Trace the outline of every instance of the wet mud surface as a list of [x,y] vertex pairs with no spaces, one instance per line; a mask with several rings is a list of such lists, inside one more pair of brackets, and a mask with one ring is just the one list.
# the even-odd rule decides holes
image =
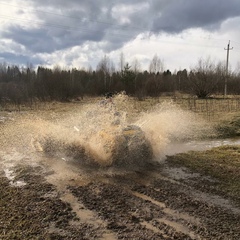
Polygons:
[[[240,210],[234,202],[221,196],[210,194],[209,190],[214,187],[214,181],[209,181],[209,187],[207,191],[197,186],[196,173],[184,173],[184,169],[177,169],[172,166],[167,166],[167,163],[161,164],[151,164],[143,169],[132,170],[120,169],[109,169],[85,168],[73,163],[62,161],[62,168],[74,169],[58,177],[60,169],[51,163],[52,168],[45,164],[35,166],[19,165],[11,169],[15,175],[14,179],[7,178],[6,173],[2,170],[0,180],[0,239],[108,239],[240,239]],[[17,186],[17,182],[24,182]],[[178,178],[184,178],[183,182]]]
[[[57,112],[50,111],[35,113],[27,113],[15,116],[11,114],[11,119],[0,122],[0,240],[62,240],[90,240],[94,239],[103,240],[128,239],[140,240],[169,239],[207,239],[240,240],[240,199],[234,199],[220,191],[216,180],[197,172],[192,172],[178,165],[170,164],[167,160],[156,164],[148,158],[144,167],[137,168],[137,160],[135,166],[115,167],[100,167],[83,165],[83,154],[75,144],[74,139],[78,139],[82,129],[91,124],[91,118],[84,121],[78,113],[80,106],[74,106],[73,110],[69,112],[69,105]],[[168,127],[173,133],[180,134],[189,128],[189,121],[182,120],[183,124],[179,128],[179,119],[187,114],[181,111],[172,115],[167,111],[163,116],[158,114],[156,123],[163,121],[162,128],[154,126],[152,133],[159,129],[163,132],[169,119],[177,119],[177,127],[174,127],[175,122]],[[44,136],[54,140],[47,144],[49,151],[43,151],[40,141]],[[155,143],[163,143],[163,148],[169,142],[163,135],[160,142],[158,139]],[[148,117],[144,123],[145,131],[148,122],[151,127],[153,123]],[[92,123],[91,131],[96,129],[96,120],[94,116]],[[64,146],[70,146],[71,156],[65,150]],[[99,114],[105,124],[108,114],[105,119]],[[65,144],[53,145],[58,142]],[[124,150],[121,154],[125,154]]]

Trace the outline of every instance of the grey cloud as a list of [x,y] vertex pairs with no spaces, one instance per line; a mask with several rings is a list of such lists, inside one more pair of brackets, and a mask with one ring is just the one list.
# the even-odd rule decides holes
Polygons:
[[41,28],[29,30],[24,29],[19,26],[13,26],[8,29],[8,31],[3,32],[2,35],[3,38],[12,39],[16,42],[21,44],[26,47],[26,49],[32,52],[45,53],[43,52],[49,53],[66,48],[82,44],[86,41],[100,41],[104,33],[96,24],[91,24],[91,29],[86,28],[84,25],[81,25],[69,28],[68,27],[64,28],[62,24],[59,28],[55,24],[53,28],[51,25],[41,26]]
[[0,59],[4,59],[5,62],[10,63],[16,65],[20,65],[30,63],[34,65],[39,65],[43,64],[43,61],[41,59],[31,56],[21,54],[17,54],[6,52],[2,52],[0,56]]
[[[149,32],[157,34],[161,32],[178,33],[186,29],[198,27],[208,29],[215,29],[226,19],[240,15],[240,0],[142,0],[117,0],[113,1],[103,0],[50,0],[29,0],[33,5],[34,9],[32,13],[37,17],[33,22],[42,21],[38,28],[24,28],[19,25],[13,25],[7,29],[7,31],[1,33],[1,37],[10,39],[25,46],[28,51],[34,53],[50,53],[75,46],[80,46],[88,41],[97,43],[104,42],[104,51],[109,52],[121,48],[124,44],[143,32]],[[119,6],[124,6],[128,9],[133,9],[130,13],[128,11],[120,13],[127,18],[129,22],[122,23],[118,17],[113,15],[113,9],[120,11]],[[141,9],[137,7],[141,5],[146,6]],[[31,21],[27,24],[31,26]]]
[[[138,14],[134,18],[133,14],[130,19],[130,23],[122,25],[119,19],[112,16],[112,10],[114,6],[118,6],[118,4],[124,4],[126,2],[128,6],[129,1],[115,1],[114,4],[109,3],[109,1],[100,1],[96,2],[92,0],[85,0],[79,1],[75,0],[71,0],[66,3],[66,1],[47,1],[43,0],[45,1],[41,1],[41,6],[44,5],[54,9],[54,10],[62,13],[58,15],[50,14],[39,11],[36,12],[38,19],[44,19],[46,24],[50,23],[54,23],[63,24],[70,27],[72,32],[76,28],[76,32],[82,29],[82,33],[78,35],[78,43],[80,43],[87,40],[92,41],[101,41],[101,40],[109,42],[112,45],[116,45],[120,46],[136,35],[144,29],[140,28],[141,22],[145,22],[144,18],[139,16],[144,16],[139,10]],[[111,43],[111,38],[115,38],[119,44]],[[131,1],[131,4],[136,3],[136,7],[142,1]],[[34,1],[36,5],[36,9],[39,8],[38,2]]]
[[[3,38],[12,39],[16,42],[21,44],[30,51],[36,53],[51,53],[57,50],[61,50],[70,47],[82,45],[87,41],[98,42],[105,41],[107,44],[104,50],[110,51],[114,49],[119,48],[126,42],[135,37],[139,32],[144,31],[140,28],[141,22],[145,22],[144,18],[138,16],[143,16],[139,10],[139,14],[130,18],[131,22],[123,25],[119,23],[119,19],[112,16],[112,10],[114,6],[125,4],[129,5],[129,1],[115,1],[113,5],[106,0],[96,2],[92,0],[83,0],[79,1],[75,0],[64,1],[60,0],[46,1],[48,0],[38,1],[33,0],[35,19],[33,19],[33,23],[37,23],[41,21],[38,28],[30,28],[32,23],[29,21],[27,29],[19,25],[13,25],[6,31],[2,33]],[[138,4],[142,1],[133,0],[131,4]],[[137,27],[131,27],[132,22]]]
[[[41,1],[33,1],[37,8],[46,6],[61,12],[64,15],[72,17],[59,19],[60,23],[62,20],[70,26],[82,26],[86,31],[87,29],[93,34],[83,34],[83,37],[79,36],[80,42],[88,37],[93,41],[100,41],[102,40],[109,41],[109,46],[121,46],[130,39],[142,32],[152,31],[154,33],[166,32],[171,33],[178,33],[186,29],[198,27],[207,29],[216,28],[226,19],[240,15],[240,4],[239,0],[210,0],[154,0],[145,1],[141,0],[117,0],[113,2],[110,2],[106,0],[97,1],[89,0],[71,0],[67,1],[61,0],[57,0],[49,1],[45,0]],[[114,18],[111,13],[113,8],[124,4],[127,8],[132,6],[137,8],[141,3],[148,4],[149,8],[147,9],[138,10],[134,13],[128,16],[130,22],[123,25],[120,24],[119,19]],[[48,22],[52,22],[57,17],[53,15],[45,14],[44,19]],[[111,42],[111,37],[119,42]],[[38,11],[37,15],[41,18],[42,14]],[[91,31],[95,25],[97,31]],[[114,37],[111,35],[117,35]]]
[[[59,18],[60,21],[62,21],[66,22],[70,21],[70,24],[74,19],[74,17],[81,20],[81,19],[85,19],[97,21],[104,20],[107,22],[110,20],[108,15],[102,15],[102,8],[107,8],[107,9],[111,8],[111,4],[106,1],[100,1],[96,2],[92,0],[79,0],[81,1],[74,0],[64,1],[60,0],[56,0],[50,1],[44,0],[42,1],[33,1],[33,2],[38,10],[42,10],[42,12],[37,12],[36,13],[37,15],[41,17],[43,16],[46,21],[47,21],[52,18]],[[46,8],[51,9],[53,9],[45,12],[49,12],[49,14],[43,14]],[[64,18],[63,16],[69,16],[69,18]],[[50,14],[52,12],[57,13],[55,14]],[[60,19],[61,17],[62,14],[62,19]]]
[[16,42],[25,46],[27,50],[35,52],[41,52],[46,51],[51,47],[48,40],[49,39],[46,32],[42,31],[42,29],[33,30],[29,31],[22,28],[18,26],[11,26],[8,30],[7,32],[2,33],[3,38],[12,39]]
[[[200,0],[180,0],[176,1],[169,1],[165,6],[161,6],[159,12],[155,11],[155,17],[152,24],[152,32],[159,32],[163,31],[173,33],[177,33],[189,28],[194,28],[196,27],[208,29],[215,29],[225,20],[240,15],[240,2],[237,0],[232,0],[228,1],[222,0]],[[161,13],[158,16],[157,13]]]

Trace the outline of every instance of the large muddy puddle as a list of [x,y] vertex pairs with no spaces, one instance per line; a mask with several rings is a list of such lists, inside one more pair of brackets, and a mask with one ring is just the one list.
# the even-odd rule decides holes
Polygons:
[[202,140],[197,140],[186,142],[173,142],[169,143],[166,147],[163,152],[163,156],[160,157],[160,159],[165,159],[168,154],[169,156],[190,151],[201,151],[208,150],[212,148],[217,147],[228,145],[239,145],[240,143],[240,139],[238,138],[229,138],[227,139],[222,139]]
[[99,167],[110,167],[114,166],[128,168],[142,167],[152,161],[162,162],[166,156],[191,150],[203,150],[218,146],[229,144],[239,144],[240,140],[199,140],[215,136],[211,125],[191,112],[183,110],[170,102],[164,102],[144,112],[139,111],[126,95],[119,94],[111,101],[106,100],[85,104],[74,104],[54,106],[50,109],[46,110],[15,113],[5,113],[0,116],[0,129],[1,133],[0,138],[0,151],[1,165],[7,166],[6,172],[9,172],[8,166],[12,166],[19,163],[36,164],[40,162],[44,162],[49,164],[59,160],[61,162],[69,162],[73,161],[82,164],[92,164]]

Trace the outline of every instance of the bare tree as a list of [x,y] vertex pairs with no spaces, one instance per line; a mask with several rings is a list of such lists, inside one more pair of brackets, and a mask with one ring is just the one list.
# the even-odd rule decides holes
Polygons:
[[198,61],[197,65],[192,69],[189,75],[189,80],[192,93],[196,94],[198,98],[205,98],[210,96],[217,89],[217,85],[224,79],[224,68],[221,62],[217,64],[209,57],[205,59],[200,58]]
[[240,61],[238,61],[237,64],[235,71],[238,76],[240,76]]
[[123,52],[122,51],[120,55],[119,64],[120,72],[122,73],[124,69],[125,63],[125,57]]
[[141,72],[141,64],[137,58],[134,58],[131,64],[131,67],[134,73],[136,74],[140,72]]
[[111,79],[112,75],[115,70],[115,68],[114,64],[110,59],[109,57],[105,55],[100,61],[97,66],[97,70],[103,73],[104,77],[104,85],[105,91],[109,90],[110,85],[111,83]]
[[157,55],[158,54],[155,54],[150,63],[149,68],[149,72],[151,73],[158,74],[156,73],[160,72],[158,73],[163,72],[164,68],[164,64],[163,60],[160,59]]

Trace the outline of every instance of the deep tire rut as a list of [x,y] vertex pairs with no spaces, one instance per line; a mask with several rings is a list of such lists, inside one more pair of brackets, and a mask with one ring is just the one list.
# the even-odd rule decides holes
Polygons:
[[[106,222],[107,229],[115,233],[118,239],[239,239],[240,233],[240,229],[239,225],[240,219],[240,214],[232,212],[211,202],[202,201],[191,195],[188,188],[184,185],[180,184],[176,184],[172,181],[168,181],[159,174],[159,178],[156,178],[156,173],[154,178],[150,179],[144,185],[144,181],[141,177],[141,173],[135,173],[123,175],[115,176],[111,178],[108,175],[106,181],[100,180],[94,181],[84,186],[73,186],[69,188],[73,195],[88,209],[96,213],[99,218]],[[151,173],[147,178],[151,177]]]

